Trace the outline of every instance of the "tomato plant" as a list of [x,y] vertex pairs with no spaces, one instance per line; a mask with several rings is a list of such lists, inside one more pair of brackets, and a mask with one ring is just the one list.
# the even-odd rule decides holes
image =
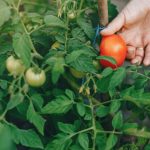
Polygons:
[[[99,48],[92,44],[95,36],[95,29],[99,23],[97,1],[81,0],[0,0],[0,61],[1,65],[0,70],[0,150],[92,150],[110,150],[139,149],[148,150],[150,146],[149,143],[150,134],[149,127],[150,104],[149,100],[150,96],[150,70],[141,66],[131,65],[122,65],[124,61],[126,48],[121,39],[116,35],[104,38],[96,41],[96,45],[102,42],[101,47],[101,52],[103,56],[99,56]],[[116,6],[109,0],[109,20],[112,20],[117,14]],[[67,15],[71,12],[75,12],[76,16],[73,20]],[[109,67],[104,68],[98,61],[104,62],[106,66],[108,66],[106,62],[109,61]],[[113,69],[115,59],[118,67]],[[113,60],[108,56],[115,56]]]
[[127,51],[127,47],[126,44],[122,38],[118,35],[112,35],[104,37],[103,36],[100,46],[100,55],[103,56],[107,56],[111,57],[115,59],[116,63],[115,65],[110,62],[106,60],[101,60],[100,63],[105,67],[110,67],[114,68],[122,66],[125,60]]

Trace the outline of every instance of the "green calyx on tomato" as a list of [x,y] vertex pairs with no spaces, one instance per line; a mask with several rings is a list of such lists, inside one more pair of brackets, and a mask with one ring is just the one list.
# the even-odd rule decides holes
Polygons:
[[75,69],[71,68],[70,67],[70,71],[72,75],[76,78],[80,79],[84,77],[85,77],[85,73],[83,72],[81,72]]
[[13,56],[9,56],[6,61],[6,67],[9,73],[14,76],[18,76],[22,74],[22,72],[23,74],[25,70],[25,66],[24,66],[22,61],[20,59],[16,58]]
[[100,46],[100,55],[102,56],[106,56],[114,58],[116,62],[116,65],[115,65],[110,62],[106,60],[100,60],[100,64],[104,67],[110,67],[114,69],[115,68],[122,66],[125,60],[127,52],[127,48],[126,44],[122,38],[121,36],[115,34],[108,36],[104,36],[102,39]]
[[35,87],[39,87],[43,85],[45,83],[46,79],[45,71],[43,70],[39,70],[38,68],[38,70],[34,68],[30,68],[26,71],[25,76],[26,81],[30,86]]

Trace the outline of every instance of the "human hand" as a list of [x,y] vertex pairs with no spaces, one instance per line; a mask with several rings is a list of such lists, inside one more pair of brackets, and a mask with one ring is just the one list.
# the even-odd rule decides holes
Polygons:
[[[147,66],[150,65],[150,0],[133,0],[128,3],[128,4],[118,16],[109,24],[107,28],[102,31],[101,34],[105,36],[108,35],[114,34],[114,33],[119,31],[119,33],[124,39],[127,45],[128,49],[127,58],[130,59],[131,59],[131,63],[136,64],[134,63],[141,64],[143,60],[143,64]],[[145,47],[145,51],[144,49]]]

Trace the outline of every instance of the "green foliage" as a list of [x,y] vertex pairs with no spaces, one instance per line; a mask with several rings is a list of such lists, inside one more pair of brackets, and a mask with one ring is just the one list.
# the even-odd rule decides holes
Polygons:
[[[110,57],[100,56],[96,48],[92,45],[95,32],[95,28],[99,22],[98,18],[97,1],[81,0],[71,1],[73,0],[44,0],[0,0],[0,58],[1,67],[0,68],[0,150],[37,150],[41,149],[46,150],[125,150],[129,149],[134,150],[141,149],[148,150],[150,146],[148,144],[150,136],[149,126],[150,102],[150,73],[149,69],[139,66],[127,66],[114,69],[110,68],[104,68],[101,66],[95,66],[95,62],[102,60],[106,60],[116,65],[116,61]],[[42,68],[46,74],[46,83],[42,86],[38,88],[31,87],[27,84],[25,76],[26,70],[31,67],[34,67],[35,74],[40,72]],[[6,59],[11,55],[21,60],[27,69],[19,76],[11,77],[6,69]],[[117,14],[116,6],[109,0],[109,19],[112,20]],[[71,68],[84,76],[79,79],[71,72]],[[68,17],[69,11],[73,11],[76,16],[73,20]]]

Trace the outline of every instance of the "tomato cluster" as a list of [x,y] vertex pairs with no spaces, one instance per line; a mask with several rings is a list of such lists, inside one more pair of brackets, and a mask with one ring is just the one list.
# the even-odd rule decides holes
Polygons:
[[44,70],[32,68],[30,68],[26,70],[26,68],[21,60],[22,59],[16,58],[13,56],[9,56],[6,61],[6,67],[8,71],[10,74],[11,75],[15,76],[13,77],[19,76],[25,73],[25,79],[28,84],[33,87],[38,87],[42,86],[45,82],[46,80],[46,76]]
[[100,54],[101,56],[105,56],[112,57],[116,62],[116,64],[115,65],[110,62],[106,60],[100,60],[100,64],[105,67],[117,68],[118,67],[122,66],[125,60],[127,51],[127,48],[125,43],[121,36],[114,34],[115,35],[105,36],[103,37],[100,45]]

